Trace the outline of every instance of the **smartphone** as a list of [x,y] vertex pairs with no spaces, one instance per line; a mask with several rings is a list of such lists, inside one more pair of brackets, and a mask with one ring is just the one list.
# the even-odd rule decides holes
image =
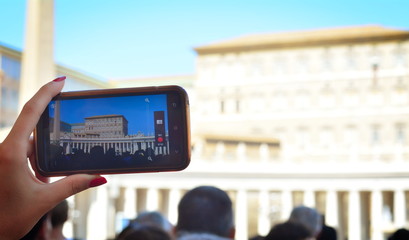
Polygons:
[[177,171],[185,169],[190,163],[189,101],[185,90],[178,86],[153,87],[110,89],[68,92],[63,92],[53,98],[44,111],[37,125],[34,133],[36,146],[37,162],[36,166],[39,173],[45,176],[62,176],[79,173],[102,174],[136,173],[145,172]]

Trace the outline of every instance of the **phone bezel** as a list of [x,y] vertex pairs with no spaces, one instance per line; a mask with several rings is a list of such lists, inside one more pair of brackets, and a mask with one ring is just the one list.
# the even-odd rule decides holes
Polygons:
[[[49,119],[47,107],[43,113],[35,129],[34,134],[37,161],[36,162],[36,169],[41,175],[49,177],[56,176],[62,176],[80,173],[95,174],[114,174],[131,173],[154,172],[177,171],[183,170],[189,165],[191,152],[190,141],[190,134],[189,103],[188,96],[185,90],[178,86],[173,85],[169,86],[146,87],[130,88],[119,88],[81,91],[61,92],[51,100],[66,100],[71,99],[96,98],[122,96],[145,95],[167,94],[172,94],[180,99],[180,106],[178,106],[178,113],[176,114],[169,109],[170,104],[168,101],[168,123],[169,141],[175,147],[175,141],[180,148],[178,155],[182,159],[174,165],[158,166],[121,168],[109,169],[93,169],[61,170],[51,171],[45,167],[48,157],[46,153],[49,149],[49,132],[46,133],[42,130]],[[181,123],[178,124],[177,133],[173,131],[170,125],[175,121]],[[169,151],[173,149],[171,147]]]

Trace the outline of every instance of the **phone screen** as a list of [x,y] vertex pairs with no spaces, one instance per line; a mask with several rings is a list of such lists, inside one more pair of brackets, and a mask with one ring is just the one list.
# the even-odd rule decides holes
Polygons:
[[187,127],[185,114],[185,105],[179,94],[169,92],[158,94],[141,94],[135,93],[82,97],[66,98],[62,97],[52,100],[45,111],[37,129],[40,144],[39,167],[45,175],[61,174],[82,172],[99,173],[144,172],[156,171],[179,170],[187,166],[188,162],[186,153],[189,147],[186,140]]

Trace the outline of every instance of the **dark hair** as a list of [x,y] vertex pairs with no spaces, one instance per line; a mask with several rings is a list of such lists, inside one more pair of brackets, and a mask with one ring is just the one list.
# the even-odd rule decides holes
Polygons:
[[143,225],[140,225],[136,226],[130,226],[126,227],[117,237],[116,240],[142,240],[140,239],[147,240],[171,240],[171,236],[166,232],[164,230],[154,226]]
[[23,237],[19,240],[31,240],[36,239],[43,224],[47,219],[48,215],[47,213],[46,215],[42,216],[39,220],[29,232]]
[[405,240],[409,239],[409,230],[402,228],[397,230],[387,239],[390,240]]
[[164,231],[171,229],[171,225],[169,222],[160,212],[156,211],[148,211],[140,213],[139,213],[137,218],[131,221],[131,225],[143,225],[154,226],[166,230]]
[[209,186],[200,186],[189,191],[183,196],[178,206],[178,221],[176,227],[178,232],[182,231],[200,233],[209,233],[224,237],[228,237],[233,226],[233,218],[232,203],[228,195],[223,191],[215,187]]
[[278,224],[273,227],[268,234],[264,239],[267,240],[302,240],[310,237],[310,233],[304,226],[299,223],[294,222],[290,222],[286,221],[288,222]]
[[53,227],[54,229],[54,227],[62,225],[67,221],[68,217],[68,204],[67,200],[64,200],[61,202],[50,211],[51,219],[51,223]]

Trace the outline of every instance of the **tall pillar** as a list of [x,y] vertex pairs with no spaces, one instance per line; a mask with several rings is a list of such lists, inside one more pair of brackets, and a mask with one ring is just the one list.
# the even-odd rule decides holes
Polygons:
[[235,218],[236,224],[236,239],[239,240],[247,240],[248,238],[248,216],[247,197],[247,193],[245,189],[239,189],[238,191],[237,189],[236,200]]
[[381,240],[383,239],[382,232],[382,211],[383,207],[382,198],[382,192],[379,190],[373,190],[371,193],[371,227],[370,225],[371,233],[371,239],[374,240]]
[[55,69],[53,48],[54,44],[54,0],[29,0],[27,3],[27,13],[24,48],[22,56],[22,73],[19,92],[19,109],[22,109],[23,105],[27,102],[42,85],[52,80],[56,76]]
[[[91,204],[88,216],[87,229],[87,239],[106,239],[108,234],[108,211],[109,207],[108,204],[109,201],[108,190],[106,186],[102,186],[95,189],[96,193],[96,197],[95,201]],[[99,224],[94,224],[97,219]]]
[[291,212],[293,208],[293,200],[292,191],[290,190],[283,190],[281,193],[281,199],[282,207],[281,216],[281,220],[283,220],[284,221],[289,219]]
[[361,217],[360,200],[360,196],[358,191],[356,190],[352,190],[349,192],[348,207],[348,239],[351,240],[361,240]]
[[304,192],[304,197],[303,201],[304,205],[308,207],[315,208],[315,193],[314,191],[309,189]]
[[159,196],[158,189],[154,188],[149,188],[147,191],[146,209],[148,211],[156,211],[158,210]]
[[400,228],[404,228],[406,224],[406,203],[405,194],[403,190],[401,189],[396,189],[394,192],[394,224],[396,229]]
[[58,141],[60,141],[60,129],[61,131],[60,122],[61,124],[60,115],[60,101],[55,101],[54,113],[53,126],[53,135],[51,136],[51,140]]
[[171,223],[175,225],[177,223],[178,213],[178,204],[180,200],[181,196],[180,190],[179,189],[171,188],[169,192],[169,203],[168,208],[169,210],[168,215],[168,219]]
[[136,216],[137,212],[136,208],[137,200],[137,193],[136,189],[131,187],[127,187],[125,190],[124,209],[124,217],[128,219],[134,219]]
[[326,203],[325,220],[328,225],[333,227],[337,229],[339,229],[339,212],[338,199],[337,192],[334,190],[328,190],[326,194]]
[[258,234],[262,236],[263,236],[267,235],[270,229],[269,206],[269,191],[264,189],[259,191],[259,195],[258,200],[259,198],[259,206],[258,211],[259,209],[258,216]]

